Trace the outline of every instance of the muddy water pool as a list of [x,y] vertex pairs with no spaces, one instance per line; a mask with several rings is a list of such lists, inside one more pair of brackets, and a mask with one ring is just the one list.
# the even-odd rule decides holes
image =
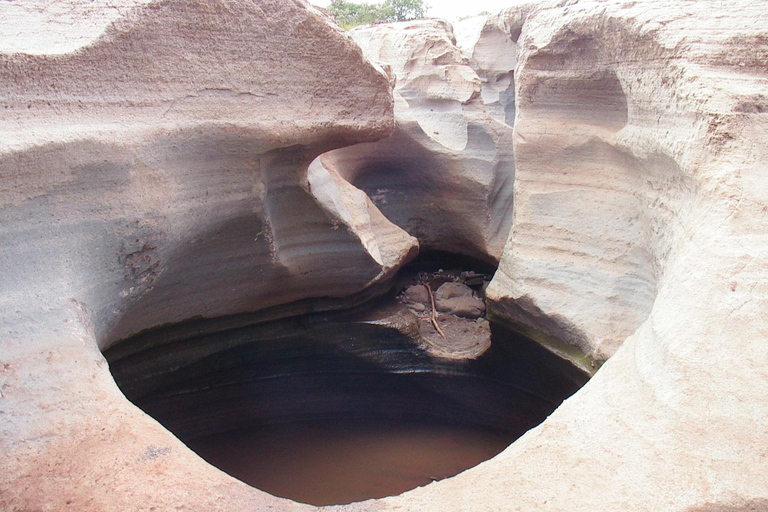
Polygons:
[[491,458],[505,448],[515,438],[508,433],[452,425],[401,422],[354,420],[315,422],[261,427],[199,438],[188,443],[191,448],[209,462],[242,481],[272,494],[315,505],[344,504],[367,499],[395,495],[433,481],[452,476]]
[[[248,315],[194,320],[142,333],[104,352],[116,381],[127,397],[213,465],[247,483],[272,494],[315,505],[334,505],[394,495],[459,473],[495,456],[528,430],[538,425],[589,378],[586,374],[529,339],[492,322],[440,315],[438,319],[447,334],[443,339],[429,329],[431,310],[420,313],[401,300],[400,290],[419,281],[437,290],[444,280],[461,280],[465,272],[427,272],[415,267],[389,295],[355,308],[258,321]],[[474,340],[478,333],[488,339]]]

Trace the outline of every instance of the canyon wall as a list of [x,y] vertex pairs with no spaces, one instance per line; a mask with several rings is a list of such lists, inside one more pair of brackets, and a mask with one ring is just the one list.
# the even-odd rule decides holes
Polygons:
[[710,87],[697,72],[693,82],[684,73],[693,66],[717,65],[717,60],[701,64],[687,51],[657,38],[620,18],[607,16],[597,32],[587,19],[573,22],[546,34],[546,43],[524,51],[518,72],[524,75],[517,85],[518,105],[515,145],[517,163],[515,224],[496,280],[490,291],[496,316],[523,325],[544,343],[557,338],[585,353],[589,361],[603,362],[646,320],[664,278],[666,265],[678,249],[687,219],[705,176],[699,170],[715,149],[708,133],[700,131],[707,113],[723,108],[696,104],[689,95],[701,95]]
[[450,480],[353,510],[424,510],[669,511],[702,512],[767,510],[768,506],[768,456],[761,447],[768,445],[768,372],[765,366],[768,308],[768,197],[766,100],[768,91],[765,69],[768,11],[764,4],[749,2],[583,2],[546,3],[522,12],[526,20],[518,40],[515,137],[516,170],[514,219],[511,235],[488,295],[494,317],[519,327],[587,369],[609,358],[595,376],[541,425],[533,429],[497,457]]

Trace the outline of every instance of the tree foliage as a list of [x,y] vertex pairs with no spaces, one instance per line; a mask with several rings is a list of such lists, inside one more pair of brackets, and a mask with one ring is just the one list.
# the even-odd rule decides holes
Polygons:
[[335,17],[338,24],[346,30],[359,25],[385,22],[406,21],[425,17],[427,7],[422,0],[386,0],[380,4],[359,4],[345,0],[332,0],[327,10]]
[[389,21],[406,21],[416,19],[420,19],[425,17],[427,7],[422,0],[385,0],[382,7],[387,15]]

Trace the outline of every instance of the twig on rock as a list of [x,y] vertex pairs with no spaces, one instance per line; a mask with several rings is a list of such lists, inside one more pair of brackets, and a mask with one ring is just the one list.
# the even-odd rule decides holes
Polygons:
[[431,322],[440,336],[444,339],[446,339],[446,336],[438,324],[436,314],[436,308],[434,296],[430,286],[427,282],[422,283],[426,288],[428,292],[430,298],[431,304]]

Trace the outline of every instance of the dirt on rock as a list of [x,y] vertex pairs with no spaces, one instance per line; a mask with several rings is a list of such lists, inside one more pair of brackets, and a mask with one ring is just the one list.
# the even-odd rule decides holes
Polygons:
[[454,359],[473,359],[478,357],[490,347],[490,326],[485,317],[485,290],[492,275],[469,270],[455,269],[446,270],[440,269],[436,271],[420,271],[407,276],[401,284],[402,290],[398,296],[398,300],[407,307],[418,317],[421,336],[426,350],[435,357]]

